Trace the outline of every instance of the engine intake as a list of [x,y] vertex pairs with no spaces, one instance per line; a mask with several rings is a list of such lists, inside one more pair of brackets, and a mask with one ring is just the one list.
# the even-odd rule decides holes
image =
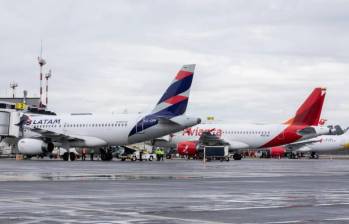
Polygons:
[[51,142],[45,142],[41,140],[37,139],[24,138],[18,141],[18,150],[21,154],[28,155],[34,155],[50,153],[52,152],[54,148],[54,144]]

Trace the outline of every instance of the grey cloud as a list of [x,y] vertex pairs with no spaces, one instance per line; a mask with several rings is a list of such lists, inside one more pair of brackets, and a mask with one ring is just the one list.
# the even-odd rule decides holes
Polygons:
[[197,70],[193,85],[189,113],[205,116],[214,114],[218,120],[279,122],[288,119],[315,86],[328,86],[328,94],[323,116],[331,121],[348,125],[346,101],[349,95],[346,90],[349,68],[348,63],[349,1],[259,1],[97,1],[67,1],[0,1],[0,26],[3,30],[0,34],[0,93],[8,92],[8,83],[14,79],[20,83],[19,93],[24,87],[32,94],[38,94],[38,69],[36,58],[39,53],[40,38],[44,40],[44,56],[48,62],[47,68],[52,68],[53,76],[50,82],[50,108],[56,111],[66,111],[119,112],[127,108],[131,112],[150,110],[182,64],[197,63]]

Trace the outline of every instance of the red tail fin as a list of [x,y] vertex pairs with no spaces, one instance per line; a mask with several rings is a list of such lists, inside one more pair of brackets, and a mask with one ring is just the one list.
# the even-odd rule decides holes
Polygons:
[[312,125],[317,126],[319,123],[320,118],[323,105],[326,93],[326,88],[315,88],[308,98],[306,100],[300,107],[297,111],[295,116],[291,122],[291,124],[296,125]]

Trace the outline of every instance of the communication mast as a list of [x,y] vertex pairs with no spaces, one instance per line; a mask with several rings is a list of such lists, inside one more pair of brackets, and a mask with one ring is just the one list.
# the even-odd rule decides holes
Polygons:
[[46,84],[46,108],[48,105],[48,81],[51,76],[52,76],[52,73],[51,68],[48,73],[45,74]]
[[11,97],[15,98],[15,90],[18,86],[19,85],[15,82],[11,82],[10,84],[10,88],[11,88],[13,92],[13,96]]
[[42,91],[43,77],[43,67],[46,63],[46,62],[42,57],[42,43],[41,41],[41,45],[40,56],[38,57],[38,61],[40,68],[40,100],[39,107],[42,108],[43,106],[42,99],[43,89]]

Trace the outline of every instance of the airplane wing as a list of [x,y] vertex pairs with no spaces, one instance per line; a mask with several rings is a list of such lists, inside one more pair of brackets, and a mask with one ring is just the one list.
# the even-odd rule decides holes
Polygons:
[[212,131],[207,131],[202,133],[200,137],[199,142],[202,144],[211,146],[214,145],[229,145],[229,149],[231,150],[235,150],[251,148],[245,143],[237,141],[233,141],[229,140],[229,141],[222,139],[215,135],[211,133],[213,131],[211,130]]
[[137,150],[133,148],[130,146],[123,146],[124,150],[124,154],[129,155],[127,154],[132,154],[137,151]]
[[320,135],[327,135],[332,134],[333,131],[332,131],[330,127],[318,126],[309,126],[299,130],[298,131],[297,133],[307,139],[313,138]]
[[300,149],[308,146],[318,142],[321,142],[322,140],[318,138],[314,139],[309,139],[311,140],[297,142],[286,145],[285,147],[287,151],[296,151]]
[[203,131],[199,139],[199,143],[205,145],[211,146],[216,145],[227,145],[227,143],[222,139],[214,134],[212,134],[212,130],[208,131]]
[[64,141],[62,140],[69,141],[83,141],[86,139],[80,137],[67,135],[62,133],[54,132],[47,130],[39,128],[26,128],[29,129],[29,130],[41,135],[44,138],[50,139],[54,141]]
[[303,135],[301,136],[313,135],[317,133],[315,128],[310,126],[306,127],[298,131],[298,134]]
[[68,135],[63,133],[55,132],[43,129],[37,128],[28,128],[29,130],[38,134],[40,134],[39,138],[48,139],[53,142],[57,142],[61,143],[66,142],[74,142],[75,145],[79,145],[80,142],[82,146],[92,147],[95,147],[104,146],[108,143],[104,140],[96,137],[90,136],[72,135]]

